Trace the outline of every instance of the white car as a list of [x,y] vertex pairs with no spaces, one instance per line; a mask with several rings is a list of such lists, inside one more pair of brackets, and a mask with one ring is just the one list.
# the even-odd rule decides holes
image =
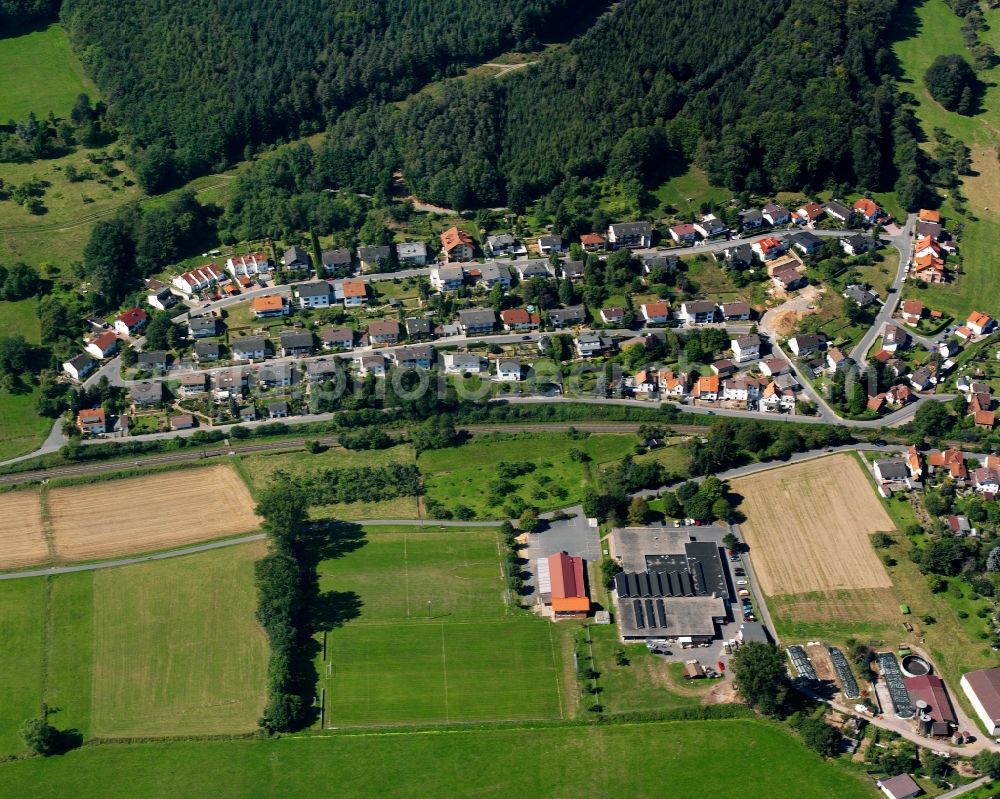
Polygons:
[[745,586],[749,584],[747,579],[741,579],[736,581],[736,585],[739,586]]

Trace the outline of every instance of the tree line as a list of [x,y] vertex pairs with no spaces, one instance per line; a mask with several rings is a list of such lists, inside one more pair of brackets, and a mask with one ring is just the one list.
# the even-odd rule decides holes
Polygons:
[[[322,469],[314,471],[299,479],[298,484],[309,504],[322,505],[379,500],[418,495],[421,490],[420,472],[415,464],[391,464],[383,467],[355,467]],[[288,475],[275,475],[279,480]]]

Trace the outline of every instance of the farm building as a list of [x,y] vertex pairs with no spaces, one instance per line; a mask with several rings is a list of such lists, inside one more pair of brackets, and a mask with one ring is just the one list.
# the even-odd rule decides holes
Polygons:
[[584,562],[582,558],[570,556],[564,551],[537,560],[537,568],[540,598],[543,604],[551,610],[553,619],[586,618],[590,609],[590,602],[586,586]]
[[885,795],[891,799],[910,799],[919,795],[922,793],[922,789],[909,774],[903,774],[893,777],[877,781],[878,786]]
[[[925,714],[930,717],[933,735],[946,737],[951,734],[953,728],[957,727],[958,723],[952,704],[944,683],[940,677],[932,674],[904,677],[904,684],[915,706]],[[920,701],[926,703],[926,707],[921,707]]]
[[693,541],[687,532],[670,528],[619,528],[613,531],[614,550],[624,570],[615,577],[614,597],[617,605],[620,634],[623,640],[674,640],[681,644],[709,642],[718,636],[717,627],[728,618],[727,601],[730,597],[718,544],[711,541]]
[[1000,668],[992,668],[965,673],[961,679],[961,686],[980,719],[992,737],[1000,734]]

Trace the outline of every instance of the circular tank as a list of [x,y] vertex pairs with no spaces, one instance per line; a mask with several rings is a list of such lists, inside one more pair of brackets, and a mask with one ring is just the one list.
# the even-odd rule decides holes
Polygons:
[[932,673],[932,666],[927,660],[917,655],[908,655],[902,658],[901,664],[901,669],[904,675],[911,677],[926,675]]

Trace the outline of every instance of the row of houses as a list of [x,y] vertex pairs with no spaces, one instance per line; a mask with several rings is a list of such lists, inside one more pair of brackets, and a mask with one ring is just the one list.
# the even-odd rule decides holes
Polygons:
[[[613,223],[609,225],[604,235],[594,232],[581,235],[581,245],[585,251],[626,248],[637,249],[652,247],[653,227],[647,221]],[[448,263],[460,263],[472,261],[476,254],[476,245],[470,234],[455,225],[440,234],[442,260]],[[528,248],[509,232],[488,234],[483,245],[483,253],[490,258],[527,256]],[[545,256],[565,252],[566,246],[561,235],[544,234],[537,237],[533,242],[538,252]]]

